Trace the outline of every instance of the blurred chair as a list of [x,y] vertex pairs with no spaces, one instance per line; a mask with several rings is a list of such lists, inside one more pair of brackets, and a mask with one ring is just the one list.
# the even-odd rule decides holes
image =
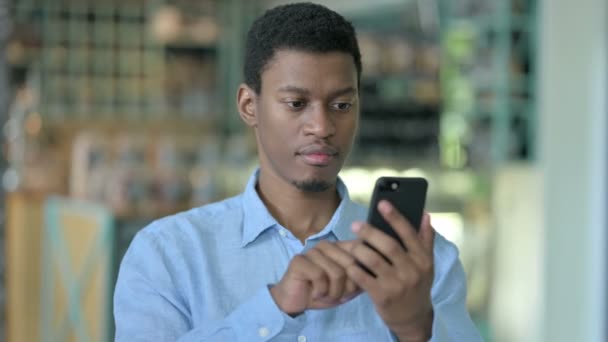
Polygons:
[[42,242],[42,258],[41,267],[42,271],[40,305],[40,335],[42,341],[109,341],[113,336],[112,313],[112,293],[114,282],[113,262],[114,250],[114,226],[112,216],[108,210],[99,205],[78,200],[55,197],[50,197],[44,205],[44,230]]

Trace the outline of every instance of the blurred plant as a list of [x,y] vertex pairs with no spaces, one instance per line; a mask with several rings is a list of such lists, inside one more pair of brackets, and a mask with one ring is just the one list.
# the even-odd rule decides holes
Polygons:
[[443,112],[441,116],[440,143],[440,157],[442,165],[451,168],[461,168],[467,165],[468,157],[466,147],[470,135],[468,118],[474,109],[475,101],[474,86],[472,80],[467,76],[466,69],[473,61],[474,43],[476,34],[474,29],[469,23],[462,23],[451,25],[443,34],[441,43],[443,51],[441,73],[440,75],[443,101]]

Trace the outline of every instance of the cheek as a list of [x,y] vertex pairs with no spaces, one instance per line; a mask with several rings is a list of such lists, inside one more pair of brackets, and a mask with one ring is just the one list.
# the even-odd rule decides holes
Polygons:
[[338,124],[342,127],[341,134],[346,138],[355,135],[358,128],[358,116],[354,117],[347,117]]
[[300,123],[297,117],[295,117],[293,113],[288,112],[284,109],[282,104],[277,104],[267,107],[262,118],[265,132],[264,133],[281,140],[274,140],[275,143],[280,143],[289,145],[295,138],[300,127]]
[[259,116],[258,123],[258,132],[259,138],[263,143],[265,149],[276,157],[289,154],[296,140],[297,130],[297,122],[289,120],[288,113],[278,111],[278,108],[264,108],[264,114]]

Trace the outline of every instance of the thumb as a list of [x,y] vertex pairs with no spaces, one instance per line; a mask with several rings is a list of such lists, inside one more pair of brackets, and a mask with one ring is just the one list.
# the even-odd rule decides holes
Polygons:
[[427,251],[433,251],[435,231],[431,224],[431,218],[429,213],[425,212],[422,219],[421,226],[419,234],[423,245]]

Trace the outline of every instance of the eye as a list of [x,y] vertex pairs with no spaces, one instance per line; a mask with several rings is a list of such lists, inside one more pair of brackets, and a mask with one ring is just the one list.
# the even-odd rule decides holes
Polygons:
[[307,104],[303,101],[299,100],[297,101],[287,101],[286,103],[290,108],[295,109],[300,109],[302,108]]
[[353,104],[344,102],[345,103],[336,103],[332,105],[332,108],[339,111],[345,111],[349,110],[352,106],[352,105]]

